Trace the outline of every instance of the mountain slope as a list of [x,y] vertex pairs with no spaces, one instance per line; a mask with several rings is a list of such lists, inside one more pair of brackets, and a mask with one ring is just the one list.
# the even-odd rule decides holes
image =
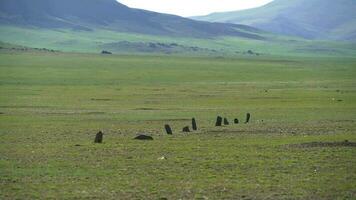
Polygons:
[[49,29],[54,28],[68,28],[78,30],[89,31],[95,29],[104,29],[121,32],[128,32],[144,34],[176,36],[195,37],[211,37],[224,35],[245,37],[255,39],[263,39],[255,34],[258,30],[246,26],[240,25],[217,23],[200,22],[172,15],[163,14],[137,9],[133,9],[121,4],[114,0],[21,0],[0,0],[0,24],[3,25],[34,27],[45,28]]
[[194,17],[192,19],[214,22],[236,23],[243,24],[259,28],[270,32],[295,36],[299,36],[310,39],[317,39],[356,40],[356,0],[276,0],[266,5],[258,8],[257,8],[240,11],[220,13],[214,13],[206,16]]
[[[0,42],[23,46],[27,48],[14,48],[22,52],[31,51],[27,49],[57,50],[67,52],[86,52],[99,53],[106,50],[116,54],[164,54],[226,56],[292,55],[355,56],[356,46],[349,42],[329,42],[311,41],[293,37],[285,37],[264,32],[250,26],[218,23],[200,22],[172,15],[163,14],[137,9],[130,8],[113,0],[0,0]],[[335,29],[335,33],[344,31],[344,28]],[[6,51],[13,48],[4,47],[1,51]]]

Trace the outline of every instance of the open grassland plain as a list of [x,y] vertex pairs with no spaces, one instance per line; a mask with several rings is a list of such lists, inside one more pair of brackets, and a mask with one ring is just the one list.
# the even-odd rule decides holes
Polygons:
[[[157,56],[127,56],[33,52],[21,53],[2,51],[0,58],[0,199],[205,199],[356,199],[356,147],[347,144],[356,141],[356,59],[351,58],[255,57],[224,58],[196,58]],[[197,119],[198,131],[190,133],[181,133],[183,126],[189,125],[192,117]],[[230,119],[230,126],[214,127],[217,114]],[[243,121],[247,112],[252,114],[251,123],[232,125],[232,119],[238,118]],[[145,133],[154,137],[154,141],[137,141],[132,139],[139,133]],[[93,144],[95,134],[100,130],[104,132],[103,144]],[[165,135],[164,124],[170,124],[173,130],[173,136]]]

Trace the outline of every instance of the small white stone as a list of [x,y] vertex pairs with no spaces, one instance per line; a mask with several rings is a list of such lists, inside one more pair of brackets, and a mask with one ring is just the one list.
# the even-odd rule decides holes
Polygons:
[[163,156],[159,158],[157,159],[159,160],[166,160],[168,159],[164,156]]

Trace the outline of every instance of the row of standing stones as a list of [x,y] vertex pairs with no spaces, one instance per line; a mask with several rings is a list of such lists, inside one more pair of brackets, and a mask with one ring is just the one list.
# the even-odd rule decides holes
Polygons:
[[[219,116],[218,116],[216,120],[215,126],[218,127],[222,126],[223,124],[225,125],[229,125],[229,122],[227,118],[223,118]],[[95,143],[102,143],[103,139],[103,135],[104,135],[102,131],[99,131],[96,135],[94,142]],[[152,140],[154,139],[150,136],[144,135],[139,135],[133,139],[140,140]],[[172,128],[169,126],[171,125],[166,124],[164,127],[166,132],[168,135],[172,135],[173,133]],[[192,129],[193,131],[197,131],[198,130],[196,120],[195,118],[192,118]],[[245,124],[249,123],[251,118],[251,114],[247,112]],[[184,126],[182,130],[184,133],[191,132],[189,126]],[[234,124],[239,124],[239,119],[235,118],[234,120]]]
[[[192,130],[194,131],[198,130],[196,120],[195,118],[192,118]],[[172,129],[171,129],[170,125],[166,124],[165,127],[166,132],[168,135],[172,135],[173,133]],[[185,126],[184,128],[183,126],[182,132],[188,133],[186,132],[191,132],[189,126]]]
[[[223,118],[219,116],[218,115],[215,126],[222,126],[222,122],[225,125],[229,125],[229,122],[227,118]],[[247,113],[246,118],[245,124],[249,123],[251,118],[251,114],[249,113]],[[235,118],[234,120],[234,124],[238,124],[240,123],[238,118]]]

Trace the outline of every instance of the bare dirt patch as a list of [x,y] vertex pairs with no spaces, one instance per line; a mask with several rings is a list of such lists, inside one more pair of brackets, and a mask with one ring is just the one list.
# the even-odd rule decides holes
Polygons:
[[151,108],[137,108],[135,109],[133,110],[159,110],[161,109]]
[[288,145],[289,147],[302,148],[306,148],[323,147],[356,147],[356,142],[351,142],[347,140],[340,142],[314,142],[306,143],[296,144]]
[[90,100],[95,101],[111,101],[113,99],[103,99],[105,98],[101,99],[93,98]]

